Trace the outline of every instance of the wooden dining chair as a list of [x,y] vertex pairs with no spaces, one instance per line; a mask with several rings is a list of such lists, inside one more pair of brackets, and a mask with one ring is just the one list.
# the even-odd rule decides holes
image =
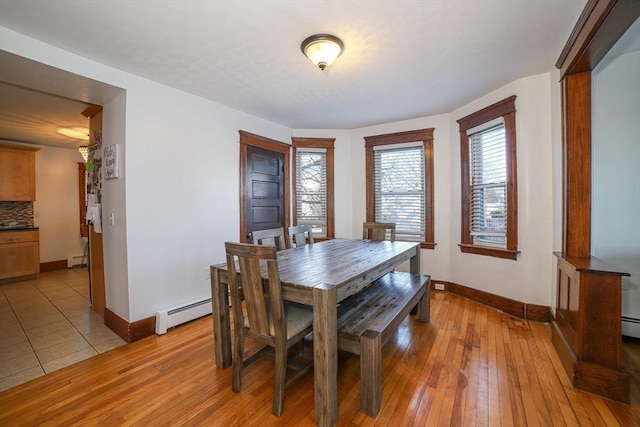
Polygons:
[[251,240],[253,244],[268,245],[275,245],[278,251],[282,250],[287,249],[285,237],[284,230],[281,226],[281,228],[268,229],[252,231],[251,234]]
[[[363,239],[367,240],[378,241],[382,241],[386,240],[395,241],[396,233],[396,223],[369,222],[363,222]],[[386,238],[388,234],[389,238]]]
[[300,225],[296,226],[288,227],[289,247],[301,247],[307,244],[313,244],[314,242],[312,227],[309,225]]
[[[295,373],[286,378],[288,350],[312,331],[313,315],[312,308],[283,300],[279,274],[276,247],[271,246],[226,242],[225,247],[229,277],[234,328],[234,347],[232,381],[232,391],[241,392],[243,368],[255,360],[267,346],[244,358],[244,344],[246,336],[274,349],[275,359],[274,388],[272,410],[274,415],[281,416],[283,408],[284,390],[294,381],[309,371],[311,364],[296,367]],[[268,274],[268,282],[266,286],[261,275],[260,262],[266,262]],[[240,280],[242,284],[242,291],[244,295],[244,311],[240,293]]]

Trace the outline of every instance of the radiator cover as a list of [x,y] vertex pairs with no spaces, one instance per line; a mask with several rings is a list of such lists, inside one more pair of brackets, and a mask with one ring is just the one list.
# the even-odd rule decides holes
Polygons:
[[169,309],[161,310],[156,313],[156,325],[155,332],[159,335],[165,334],[169,328],[173,327],[212,313],[211,297],[201,300],[175,307]]

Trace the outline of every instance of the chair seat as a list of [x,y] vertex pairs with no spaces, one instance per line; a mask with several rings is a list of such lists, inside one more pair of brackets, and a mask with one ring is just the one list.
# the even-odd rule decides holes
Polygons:
[[[287,325],[287,340],[302,332],[304,330],[312,326],[313,320],[313,314],[312,307],[292,302],[286,301],[284,303],[284,307],[286,315]],[[275,333],[271,317],[269,317],[270,330],[271,334]],[[244,317],[244,326],[249,328],[249,321],[247,316]]]

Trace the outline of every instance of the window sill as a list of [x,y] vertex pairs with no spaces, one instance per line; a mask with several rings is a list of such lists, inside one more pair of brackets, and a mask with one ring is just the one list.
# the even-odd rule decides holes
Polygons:
[[437,244],[433,242],[420,242],[420,245],[421,249],[435,249],[435,247]]
[[516,250],[512,250],[500,248],[489,247],[485,246],[481,246],[470,244],[459,244],[461,252],[502,258],[507,259],[517,260],[517,256],[520,252]]

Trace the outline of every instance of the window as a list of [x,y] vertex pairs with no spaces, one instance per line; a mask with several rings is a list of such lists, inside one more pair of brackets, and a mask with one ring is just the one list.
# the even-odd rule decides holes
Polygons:
[[388,222],[396,223],[396,240],[419,241],[422,248],[434,249],[433,188],[433,128],[413,131],[365,137],[367,185],[367,221]]
[[295,225],[311,225],[315,238],[334,238],[334,198],[333,187],[334,139],[320,138],[300,138],[294,137],[292,140],[294,153],[293,157],[295,174],[294,181],[294,194],[293,221]]
[[506,99],[459,120],[461,148],[462,198],[462,224],[460,248],[462,252],[479,254],[511,259],[517,259],[517,201],[516,168],[515,111],[515,96]]

